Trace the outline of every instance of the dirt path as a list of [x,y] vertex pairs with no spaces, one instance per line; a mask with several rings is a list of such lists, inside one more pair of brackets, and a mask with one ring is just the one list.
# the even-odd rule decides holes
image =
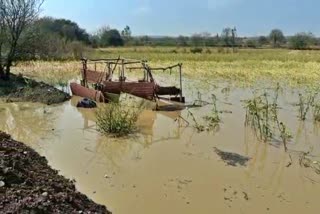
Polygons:
[[73,182],[59,175],[57,171],[49,167],[46,159],[42,157],[32,149],[19,142],[12,140],[9,135],[0,132],[0,207],[1,213],[109,213],[104,205],[98,205],[76,190]]

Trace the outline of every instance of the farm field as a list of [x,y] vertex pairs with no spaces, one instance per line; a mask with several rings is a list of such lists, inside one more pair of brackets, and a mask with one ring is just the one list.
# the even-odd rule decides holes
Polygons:
[[[95,110],[77,109],[76,104],[81,99],[77,96],[62,104],[49,106],[33,103],[0,103],[0,129],[11,134],[14,139],[24,142],[48,159],[49,164],[67,178],[76,180],[77,189],[98,203],[106,205],[115,214],[130,213],[211,213],[215,211],[219,213],[317,213],[320,208],[318,197],[320,189],[320,97],[319,93],[320,81],[320,51],[304,51],[257,49],[241,49],[234,53],[229,49],[204,48],[203,53],[190,53],[190,48],[128,47],[90,50],[85,54],[90,58],[105,58],[121,56],[127,58],[147,59],[151,66],[161,66],[183,63],[183,91],[187,102],[188,108],[172,111],[153,111],[154,102],[142,111],[137,122],[138,132],[125,138],[114,138],[103,136],[97,131]],[[44,81],[68,92],[70,81],[80,80],[81,61],[30,61],[18,63],[14,68],[14,73],[22,73],[29,77]],[[178,73],[174,70],[170,72],[155,72],[155,80],[163,85],[178,84]],[[137,77],[137,72],[131,72],[127,78]]]
[[[114,48],[90,50],[83,54],[88,58],[116,58],[120,55],[125,58],[142,59],[148,60],[151,66],[166,65],[170,65],[179,62],[183,63],[184,69],[184,75],[190,77],[196,77],[202,79],[219,79],[230,80],[239,82],[243,84],[251,84],[265,79],[274,82],[283,81],[291,85],[302,84],[318,84],[320,73],[320,51],[305,51],[273,49],[239,49],[236,53],[232,53],[232,49],[204,48],[202,54],[194,54],[190,52],[190,48],[152,47],[126,47],[124,48]],[[19,63],[16,68],[16,72],[23,72],[31,76],[37,76],[51,81],[62,82],[73,77],[79,73],[79,61],[52,62],[36,61],[32,62]]]

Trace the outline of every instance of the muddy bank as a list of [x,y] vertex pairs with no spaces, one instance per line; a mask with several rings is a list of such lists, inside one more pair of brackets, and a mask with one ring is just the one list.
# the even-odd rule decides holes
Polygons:
[[0,80],[0,99],[6,102],[36,102],[43,103],[48,105],[61,103],[70,99],[70,95],[51,86],[43,82],[38,82],[34,80],[26,78],[21,76],[11,75],[10,81],[6,81]]
[[67,179],[62,176],[58,175],[58,171],[54,170],[49,167],[46,159],[42,157],[32,149],[19,142],[12,140],[9,135],[0,132],[0,207],[1,213],[109,213],[104,205],[98,205],[76,190],[73,182]]

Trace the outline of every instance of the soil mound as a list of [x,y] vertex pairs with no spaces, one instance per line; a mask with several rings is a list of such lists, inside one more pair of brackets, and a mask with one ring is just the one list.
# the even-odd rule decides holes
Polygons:
[[46,159],[42,157],[32,149],[22,143],[12,140],[9,135],[0,132],[0,207],[1,213],[110,213],[105,206],[99,205],[95,203],[82,194],[77,191],[73,182],[58,174],[58,172],[49,167]]
[[70,99],[70,95],[64,92],[59,90],[54,87],[43,82],[38,82],[34,80],[26,78],[19,76],[11,75],[11,80],[7,81],[0,80],[0,97],[4,98],[6,102],[36,102],[43,103],[48,105],[61,103],[66,101]]

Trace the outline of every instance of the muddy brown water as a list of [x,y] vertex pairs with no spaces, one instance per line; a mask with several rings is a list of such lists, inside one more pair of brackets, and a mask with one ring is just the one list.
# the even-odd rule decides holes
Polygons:
[[[0,129],[9,133],[17,140],[26,143],[48,159],[50,165],[68,178],[75,179],[78,190],[92,198],[95,202],[105,204],[114,214],[137,213],[239,213],[318,213],[320,208],[319,198],[320,190],[320,176],[313,169],[300,166],[299,161],[302,152],[310,152],[309,158],[316,164],[320,159],[320,125],[313,122],[311,117],[305,122],[301,122],[297,116],[297,107],[292,104],[298,101],[297,91],[288,89],[279,98],[281,120],[286,123],[293,136],[288,145],[292,163],[289,167],[290,157],[284,150],[281,143],[277,141],[266,143],[257,140],[252,130],[244,125],[245,115],[242,100],[252,97],[251,88],[237,88],[227,84],[217,86],[199,87],[191,85],[186,89],[189,102],[198,98],[197,90],[201,91],[203,100],[210,100],[209,90],[216,94],[218,109],[232,112],[222,114],[220,128],[214,132],[198,132],[192,127],[192,119],[188,117],[187,110],[171,112],[155,112],[150,109],[145,110],[138,121],[139,133],[124,139],[115,139],[102,136],[96,131],[94,110],[83,110],[75,108],[75,103],[81,98],[75,97],[70,101],[60,105],[52,106],[28,103],[0,103]],[[250,158],[246,166],[227,166],[215,152],[215,147],[222,151],[237,153]],[[200,121],[202,116],[209,113],[212,107],[208,105],[203,107],[190,109]],[[180,117],[187,119],[190,123],[189,127]]]

